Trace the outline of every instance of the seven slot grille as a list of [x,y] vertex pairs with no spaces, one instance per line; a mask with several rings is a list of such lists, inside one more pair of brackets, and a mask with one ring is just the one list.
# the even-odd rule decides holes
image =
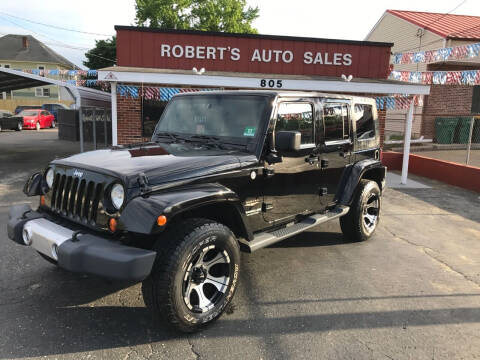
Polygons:
[[51,203],[51,209],[65,216],[71,217],[75,219],[90,222],[96,222],[97,211],[99,203],[101,199],[104,185],[71,176],[56,174],[52,188]]

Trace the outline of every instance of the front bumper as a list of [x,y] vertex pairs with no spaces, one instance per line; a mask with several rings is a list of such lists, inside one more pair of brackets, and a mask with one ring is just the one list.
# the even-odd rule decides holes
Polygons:
[[113,279],[141,281],[149,275],[157,252],[123,245],[93,234],[73,230],[50,221],[42,214],[32,210],[27,204],[10,207],[7,229],[9,238],[19,244],[31,246],[36,250],[56,261],[60,267],[73,272],[87,273]]

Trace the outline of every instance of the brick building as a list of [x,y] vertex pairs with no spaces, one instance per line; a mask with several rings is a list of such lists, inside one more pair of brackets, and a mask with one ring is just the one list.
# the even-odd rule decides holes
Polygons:
[[[291,37],[266,35],[236,34],[154,29],[134,27],[116,26],[117,36],[117,66],[99,70],[98,79],[111,82],[112,94],[112,139],[114,145],[142,141],[149,138],[167,102],[174,93],[213,89],[266,89],[312,91],[358,94],[373,96],[380,94],[428,94],[429,86],[387,80],[392,43]],[[384,114],[380,113],[382,131]]]
[[[393,10],[387,10],[372,29],[365,39],[367,41],[385,41],[393,43],[392,53],[433,50],[441,48],[480,43],[480,17],[472,16]],[[413,129],[413,135],[423,135],[427,138],[434,139],[434,121],[436,117],[455,116],[467,116],[471,114],[473,87],[468,85],[431,85],[430,95],[425,97],[424,106],[416,108]],[[393,69],[400,71],[447,71],[476,70],[480,69],[480,56],[467,59],[456,59],[431,63],[403,64],[395,64]],[[387,111],[386,126],[386,131],[394,133],[403,131],[403,121],[398,121],[404,117],[406,110]]]

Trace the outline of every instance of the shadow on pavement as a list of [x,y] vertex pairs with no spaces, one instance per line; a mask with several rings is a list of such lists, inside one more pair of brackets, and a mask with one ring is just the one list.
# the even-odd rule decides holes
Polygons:
[[[3,304],[0,316],[0,358],[4,359],[68,354],[163,342],[173,339],[186,339],[199,336],[178,333],[152,318],[150,310],[139,306],[137,300],[130,306],[116,306],[96,304],[92,307],[88,303],[131,286],[131,283],[108,282],[102,279],[73,274],[49,266],[38,274],[46,288],[36,297],[30,294],[24,303]],[[311,299],[264,302],[254,290],[255,285],[252,281],[252,269],[245,265],[241,278],[241,288],[248,300],[247,305],[249,315],[241,319],[229,317],[226,313],[221,319],[204,330],[200,336],[210,338],[241,337],[260,337],[290,334],[317,333],[358,329],[395,328],[455,324],[480,323],[480,312],[478,307],[457,307],[414,310],[366,311],[327,314],[306,314],[271,318],[263,313],[261,306],[274,306],[289,303],[361,301],[379,301],[387,299],[415,298],[424,299],[435,297],[480,297],[480,294],[434,294],[372,297]],[[300,235],[276,245],[285,247],[334,245],[344,243],[342,235],[338,233],[319,233]],[[245,311],[236,304],[236,311]]]
[[315,247],[326,246],[339,245],[351,243],[351,241],[344,238],[343,234],[340,232],[325,232],[307,231],[289,238],[288,238],[272,245],[268,248],[284,248],[307,247]]
[[[0,284],[1,295],[0,300],[0,306],[8,306],[14,304],[26,304],[27,309],[38,306],[50,308],[50,306],[59,307],[75,306],[89,303],[132,286],[133,282],[121,282],[117,281],[113,282],[105,279],[67,272],[53,265],[46,263],[46,260],[40,259],[35,259],[40,256],[34,253],[32,258],[25,258],[22,260],[32,262],[36,269],[35,273],[31,275],[14,279],[9,281],[5,278]],[[16,283],[24,283],[19,286]]]
[[[104,306],[100,307],[51,308],[41,306],[35,313],[29,312],[18,317],[17,322],[25,326],[2,328],[3,338],[11,338],[0,350],[0,358],[24,357],[74,353],[145,344],[176,338],[183,338],[187,336],[169,331],[163,324],[155,325],[146,307],[120,307]],[[265,334],[296,334],[308,332],[323,332],[353,329],[370,329],[392,327],[407,327],[470,323],[480,323],[480,313],[477,308],[442,308],[429,310],[406,310],[370,312],[359,312],[336,314],[318,314],[272,318],[257,316],[253,319],[231,320],[224,316],[222,321],[206,329],[202,335],[208,337],[251,336],[261,337]]]
[[363,297],[341,298],[310,299],[302,299],[283,301],[278,301],[266,302],[264,301],[256,302],[256,305],[267,306],[274,305],[297,304],[319,303],[326,302],[342,302],[363,301],[382,300],[405,299],[414,299],[443,298],[449,298],[456,297],[460,298],[471,297],[476,297],[480,298],[480,293],[460,293],[458,294],[436,294],[414,295],[383,296],[373,297]]
[[414,179],[433,187],[426,189],[403,189],[395,188],[394,190],[409,196],[411,196],[438,208],[458,215],[476,222],[480,222],[480,211],[478,211],[480,204],[480,194],[453,186],[430,180],[425,178],[415,177]]

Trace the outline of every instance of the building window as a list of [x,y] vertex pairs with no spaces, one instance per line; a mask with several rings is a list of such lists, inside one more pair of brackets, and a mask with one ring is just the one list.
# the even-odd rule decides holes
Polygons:
[[38,97],[49,97],[50,95],[50,89],[48,88],[35,88],[35,96]]
[[347,139],[349,138],[349,127],[348,104],[340,104],[326,103],[323,108],[324,122],[324,127],[325,141],[333,141]]
[[10,68],[10,64],[2,64],[4,65],[0,64],[0,67],[9,68]]
[[372,105],[360,104],[355,104],[356,126],[356,132],[357,140],[362,140],[375,138],[375,125],[373,115],[373,110]]
[[301,144],[311,144],[315,143],[314,139],[313,116],[313,108],[311,104],[305,103],[281,103],[279,106],[276,124],[275,131],[299,131],[301,134]]

